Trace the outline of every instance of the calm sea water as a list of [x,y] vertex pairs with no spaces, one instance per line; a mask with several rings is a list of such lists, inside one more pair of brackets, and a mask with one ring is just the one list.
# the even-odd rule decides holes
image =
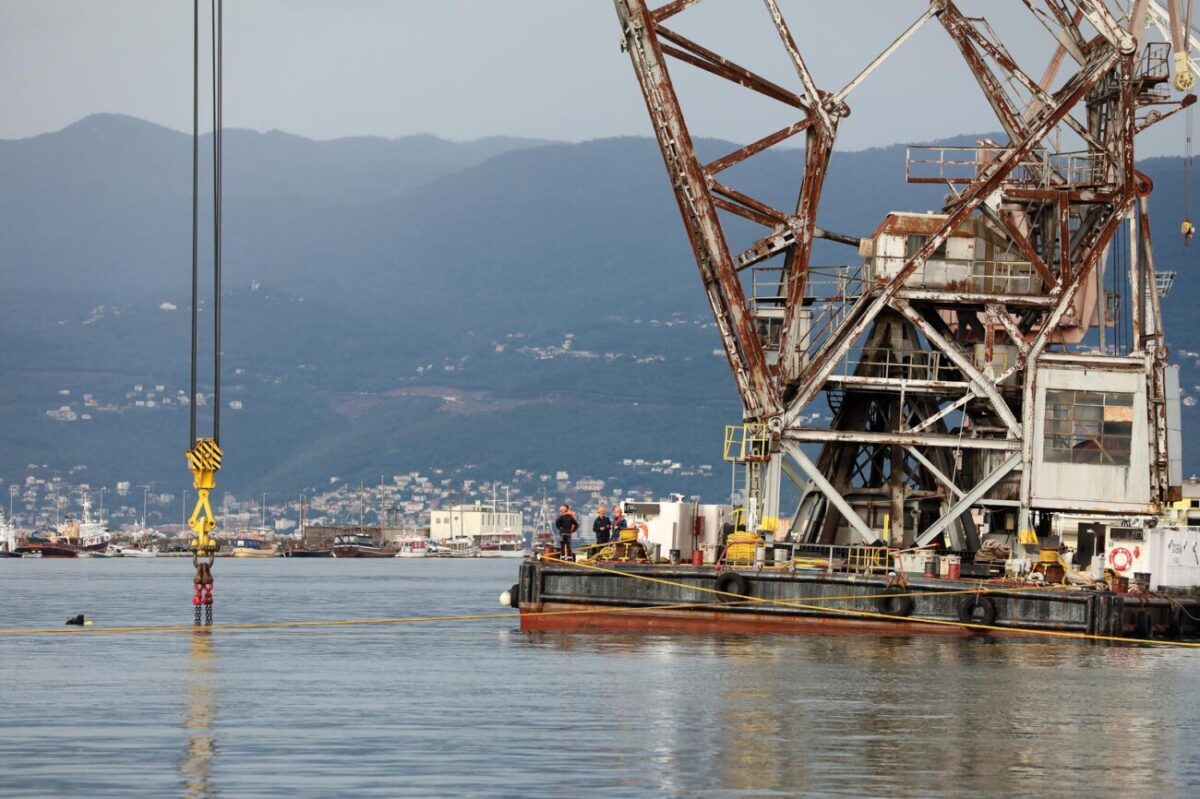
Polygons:
[[[1200,793],[1200,651],[1018,641],[614,633],[522,633],[512,619],[312,630],[0,638],[0,795],[116,797],[481,796],[1010,796],[1194,796]],[[515,580],[515,561],[221,559],[217,564],[217,622],[355,618],[497,612],[497,596]],[[0,560],[0,628],[59,626],[68,616],[84,612],[101,626],[190,622],[190,564],[186,559],[52,561]]]

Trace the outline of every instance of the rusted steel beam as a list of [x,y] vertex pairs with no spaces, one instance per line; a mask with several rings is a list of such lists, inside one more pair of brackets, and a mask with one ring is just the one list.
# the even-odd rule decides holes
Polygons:
[[[1071,24],[1069,32],[1063,28],[1054,26],[1044,12],[1034,6],[1032,0],[1022,0],[1023,4],[1027,7],[1036,20],[1058,41],[1060,50],[1071,56],[1077,65],[1085,64],[1086,58],[1082,50],[1082,42],[1078,32],[1078,23]],[[1047,73],[1053,77],[1048,68]]]
[[976,393],[987,398],[997,415],[1005,425],[1013,438],[1021,438],[1022,428],[1009,406],[992,381],[978,369],[957,342],[947,338],[934,328],[932,324],[906,301],[895,297],[890,304],[910,321],[926,338],[931,344],[947,355],[963,375],[971,382]]
[[978,396],[972,392],[968,392],[963,396],[941,409],[936,413],[927,418],[919,424],[907,431],[907,432],[915,434],[923,431],[943,420],[948,415],[961,408]]
[[786,430],[783,434],[784,440],[802,443],[811,442],[824,442],[933,447],[1010,451],[1018,450],[1021,442],[1015,439],[979,437],[929,433],[889,433],[846,430],[806,428]]
[[795,215],[788,221],[796,242],[786,256],[784,271],[787,287],[787,295],[781,334],[778,368],[779,379],[785,391],[796,380],[803,360],[792,356],[797,344],[807,333],[801,330],[801,314],[813,247],[817,213],[826,174],[833,147],[833,136],[820,126],[815,126],[808,131],[805,173]]
[[1003,201],[1008,202],[1014,200],[1032,200],[1046,202],[1056,202],[1061,192],[1065,193],[1072,203],[1101,204],[1109,204],[1120,199],[1121,195],[1120,190],[1069,189],[1065,187],[1049,189],[1036,189],[1020,187],[1005,187]]
[[[732,201],[721,196],[719,189],[714,187],[713,203],[717,208],[731,213],[752,222],[769,227],[779,223],[772,217],[764,216],[755,210],[737,202]],[[739,272],[747,267],[742,265],[739,254],[734,260]]]
[[808,104],[806,99],[798,95],[683,36],[662,26],[657,26],[656,31],[657,35],[677,45],[679,49],[662,46],[662,51],[737,84],[789,105],[807,111]]
[[1177,490],[1171,485],[1169,444],[1166,411],[1166,371],[1168,356],[1163,334],[1160,300],[1156,288],[1156,273],[1151,242],[1148,197],[1142,196],[1137,199],[1138,238],[1143,256],[1143,270],[1146,276],[1147,293],[1149,297],[1148,327],[1146,343],[1148,388],[1152,394],[1148,409],[1151,419],[1151,427],[1155,433],[1153,445],[1155,456],[1153,467],[1153,485],[1160,502],[1175,501],[1179,498]]
[[791,60],[816,116],[816,123],[831,140],[833,138],[835,124],[829,111],[824,106],[822,96],[796,44],[785,19],[775,0],[764,0],[765,4],[782,42]]
[[673,16],[697,4],[702,0],[673,0],[650,12],[655,23],[660,22]]
[[868,77],[920,28],[932,17],[941,13],[945,4],[944,0],[931,0],[929,6],[913,24],[903,32],[855,77],[842,89],[830,97],[829,101],[833,107],[840,105],[850,93]]
[[1022,358],[1028,355],[1030,348],[1025,334],[1004,306],[999,304],[992,304],[987,307],[992,316],[1004,328],[1012,343],[1017,347]]
[[745,217],[769,227],[788,224],[788,215],[714,179],[710,178],[708,182],[713,192],[730,200],[734,203],[739,204],[755,215]]
[[1020,463],[1020,453],[1013,453],[978,484],[958,500],[942,517],[916,537],[913,543],[917,546],[929,545],[939,534],[946,531],[961,515],[965,513],[995,485]]
[[974,28],[958,10],[953,2],[948,2],[939,20],[960,51],[985,96],[1011,140],[1019,138],[1024,126],[1019,114],[1009,103],[1008,97],[1000,83],[971,43],[971,34],[975,32]]
[[1044,295],[1019,295],[973,292],[949,291],[934,289],[903,289],[895,296],[912,301],[918,301],[933,305],[966,307],[973,306],[983,306],[990,302],[997,302],[1016,307],[1043,308],[1053,307],[1057,301],[1055,297]]
[[1045,282],[1048,290],[1052,292],[1058,288],[1059,282],[1057,278],[1049,269],[1036,249],[1024,234],[1011,214],[1000,211],[994,215],[999,220],[1012,241],[1016,244],[1021,253],[1027,258]]
[[1060,270],[1061,279],[1065,282],[1070,280],[1071,262],[1070,204],[1069,198],[1060,195],[1058,203],[1059,228],[1058,237],[1059,242]]
[[757,240],[746,249],[734,257],[735,266],[739,272],[763,262],[793,246],[794,242],[794,236],[790,228],[782,227]]
[[1151,112],[1143,119],[1137,123],[1136,129],[1136,133],[1140,133],[1148,128],[1169,118],[1180,111],[1189,107],[1196,102],[1196,95],[1192,94],[1188,94],[1179,100],[1180,101],[1169,103],[1176,106],[1172,110],[1163,113],[1156,110]]
[[[1026,114],[1018,117],[1018,123],[1023,127],[1026,120],[1034,115],[1051,100],[1048,88],[1032,80],[1012,59],[1007,50],[991,41],[974,25],[968,20],[962,19],[962,32],[973,41],[996,62],[998,66],[1033,95],[1033,103]],[[1093,137],[1088,128],[1069,114],[1063,119],[1083,140],[1096,149],[1104,149],[1103,145]],[[1075,18],[1076,25],[1081,17],[1081,12],[1077,11]],[[959,14],[956,7],[951,13]],[[1063,48],[1060,42],[1060,53]]]
[[860,391],[876,391],[888,393],[901,392],[945,397],[947,396],[958,397],[971,390],[972,384],[959,381],[916,379],[854,375],[839,375],[835,374],[828,377],[827,384]]
[[1133,56],[1136,51],[1136,42],[1133,36],[1122,27],[1105,4],[1096,0],[1079,0],[1078,8],[1104,38],[1123,56]]
[[812,123],[812,116],[810,115],[803,119],[739,149],[704,166],[704,171],[706,175],[712,176],[807,129]]
[[654,30],[654,22],[644,0],[615,0],[615,7],[625,38],[627,50],[644,97],[703,282],[747,418],[762,419],[775,417],[780,412],[780,401],[738,276],[701,166],[697,157]]

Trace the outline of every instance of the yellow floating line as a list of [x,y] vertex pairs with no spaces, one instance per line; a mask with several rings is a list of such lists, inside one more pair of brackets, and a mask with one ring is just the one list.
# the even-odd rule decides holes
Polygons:
[[[333,627],[376,626],[438,622],[495,620],[501,619],[511,620],[517,617],[511,611],[480,614],[463,614],[344,620],[304,620],[273,622],[228,623],[203,626],[189,625],[153,625],[110,627],[93,627],[17,628],[0,629],[0,636],[67,635],[113,635],[159,633],[223,632],[324,628]],[[523,614],[542,616],[577,615],[620,612],[632,613],[656,610],[689,608],[701,606],[711,606],[712,602],[695,602],[666,605],[547,611]]]

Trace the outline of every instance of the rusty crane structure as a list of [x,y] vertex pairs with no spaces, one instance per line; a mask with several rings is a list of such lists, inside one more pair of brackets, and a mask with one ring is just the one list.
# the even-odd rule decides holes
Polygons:
[[[1177,376],[1168,364],[1158,297],[1172,275],[1155,267],[1147,207],[1152,182],[1135,167],[1137,134],[1192,104],[1195,36],[1178,0],[1013,0],[1003,11],[1028,15],[1047,33],[1046,64],[1038,76],[1020,66],[987,20],[966,15],[954,0],[929,1],[914,22],[843,87],[822,88],[777,0],[762,1],[795,76],[776,82],[679,33],[673,22],[701,0],[674,0],[652,8],[646,0],[614,0],[623,33],[743,407],[744,419],[727,438],[727,456],[744,469],[751,522],[778,515],[780,481],[787,476],[799,487],[799,508],[778,529],[798,542],[924,545],[937,541],[963,553],[977,550],[984,534],[1008,536],[1016,546],[1033,546],[1059,516],[1152,520],[1180,491]],[[941,26],[1005,130],[1003,139],[966,146],[908,147],[906,180],[945,187],[945,206],[932,214],[893,210],[871,231],[852,236],[821,228],[821,199],[839,128],[849,123],[851,95],[923,26]],[[700,70],[790,108],[796,121],[713,161],[699,159],[671,74],[678,67]],[[795,206],[782,210],[734,186],[728,170],[776,145],[804,137],[804,169]],[[823,238],[857,249],[851,265],[827,268],[814,263],[814,244]],[[730,220],[759,230],[750,246],[731,248]],[[1128,336],[1116,336],[1124,318]]]

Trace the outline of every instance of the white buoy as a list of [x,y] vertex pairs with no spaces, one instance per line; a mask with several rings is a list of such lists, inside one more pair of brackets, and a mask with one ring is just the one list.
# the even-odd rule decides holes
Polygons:
[[499,595],[499,601],[502,606],[509,607],[511,606],[511,593],[507,590]]

